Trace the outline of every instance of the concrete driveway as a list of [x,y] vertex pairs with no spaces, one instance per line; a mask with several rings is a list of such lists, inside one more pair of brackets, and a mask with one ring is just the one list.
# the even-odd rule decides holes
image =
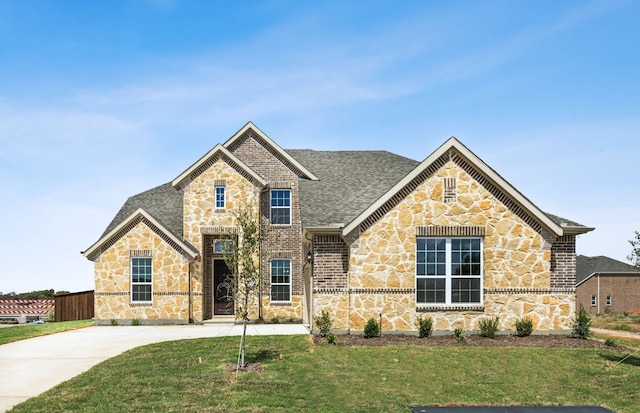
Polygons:
[[[1,374],[0,395],[0,412],[5,412],[17,404],[37,395],[87,370],[97,364],[130,349],[143,345],[159,342],[184,339],[225,336],[239,336],[242,331],[242,325],[224,324],[208,324],[202,325],[168,326],[96,326],[0,345],[0,370]],[[291,324],[270,324],[266,325],[249,325],[247,335],[285,335],[308,334],[309,332],[304,326]]]

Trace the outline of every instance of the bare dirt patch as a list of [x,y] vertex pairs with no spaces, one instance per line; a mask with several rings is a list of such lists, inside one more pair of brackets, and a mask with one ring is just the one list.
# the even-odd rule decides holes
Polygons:
[[[578,339],[563,335],[533,335],[525,337],[519,337],[512,335],[499,335],[492,339],[475,334],[465,335],[465,342],[457,342],[453,336],[432,336],[425,338],[420,338],[415,335],[388,334],[380,337],[366,338],[362,335],[338,335],[338,346],[384,346],[397,345],[434,346],[467,347],[530,347],[553,348],[576,348],[605,349],[617,351],[630,351],[626,346],[607,346],[604,342],[592,339]],[[319,344],[327,344],[326,338],[314,335],[314,343]]]

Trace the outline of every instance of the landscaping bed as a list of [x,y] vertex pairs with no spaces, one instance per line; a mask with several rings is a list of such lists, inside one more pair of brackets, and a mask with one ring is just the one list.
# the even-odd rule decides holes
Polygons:
[[[464,335],[464,342],[459,342],[451,335],[440,335],[421,338],[416,335],[390,334],[384,334],[380,337],[366,338],[362,335],[352,334],[336,335],[338,340],[337,345],[342,346],[383,346],[396,345],[477,347],[529,347],[552,348],[575,348],[606,349],[618,351],[630,351],[627,347],[618,345],[607,346],[604,342],[592,339],[579,339],[564,335],[533,335],[522,337],[511,335],[497,335],[493,338],[483,337],[477,334]],[[313,337],[316,344],[327,344],[327,339],[317,335]]]

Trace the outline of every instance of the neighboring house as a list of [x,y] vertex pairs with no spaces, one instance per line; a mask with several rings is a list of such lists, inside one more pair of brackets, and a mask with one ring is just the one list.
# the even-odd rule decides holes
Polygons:
[[531,317],[538,332],[568,331],[575,311],[575,237],[594,229],[543,212],[455,138],[451,138],[420,163],[385,151],[338,151],[284,150],[250,122],[224,143],[215,147],[169,183],[129,198],[97,242],[82,253],[95,263],[95,320],[101,324],[112,320],[168,323],[196,322],[234,314],[234,304],[219,287],[228,271],[220,246],[226,237],[240,237],[233,212],[238,207],[251,204],[260,218],[273,228],[261,254],[262,282],[257,317],[300,319],[307,324],[323,310],[330,312],[337,330],[361,332],[368,318],[381,319],[383,330],[414,331],[417,316],[431,316],[436,330],[477,330],[480,319],[499,316],[501,330],[513,330],[516,319]]
[[578,255],[576,261],[576,301],[578,306],[582,305],[587,312],[596,314],[610,311],[620,313],[634,309],[640,308],[640,268],[603,256],[589,257]]

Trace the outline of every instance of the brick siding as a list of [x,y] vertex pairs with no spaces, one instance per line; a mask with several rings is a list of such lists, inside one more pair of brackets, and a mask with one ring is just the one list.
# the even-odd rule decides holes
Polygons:
[[551,247],[551,288],[556,288],[571,289],[575,288],[576,281],[576,277],[575,273],[576,269],[575,236],[570,235],[558,237]]
[[313,243],[313,248],[314,262],[313,266],[314,288],[319,290],[332,289],[347,289],[348,254],[347,245],[341,240],[339,236],[314,236]]

